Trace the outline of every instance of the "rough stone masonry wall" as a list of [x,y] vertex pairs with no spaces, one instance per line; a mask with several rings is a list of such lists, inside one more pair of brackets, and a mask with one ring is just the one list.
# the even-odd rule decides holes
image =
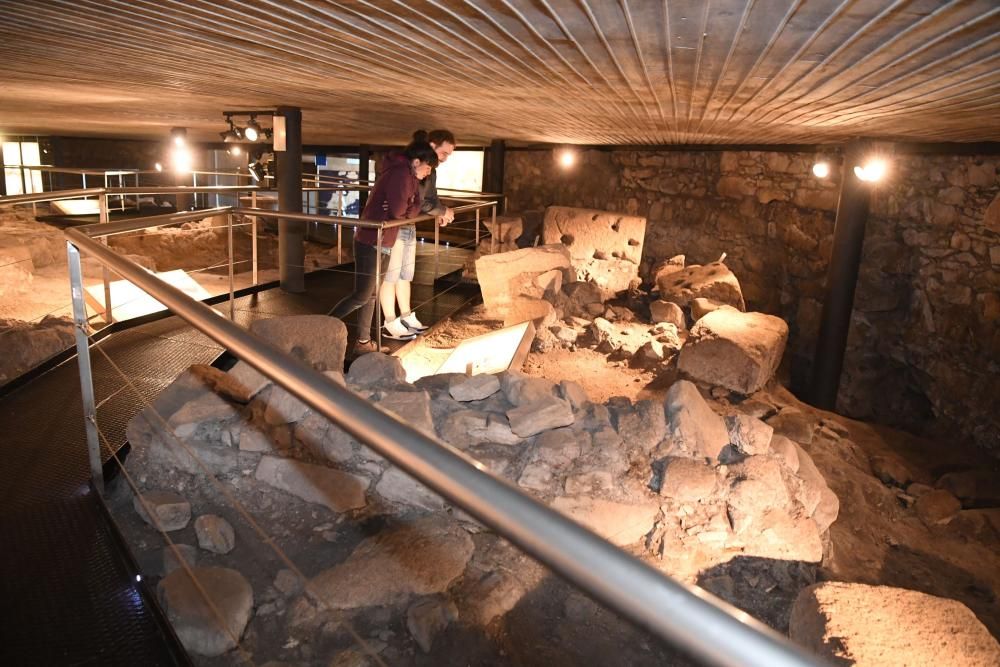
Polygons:
[[[838,408],[844,414],[921,431],[938,430],[974,438],[980,444],[1000,451],[1000,234],[1000,224],[984,222],[987,207],[998,197],[1000,160],[997,156],[911,156],[897,156],[887,179],[873,197]],[[689,263],[705,263],[727,253],[726,261],[741,281],[749,309],[780,315],[790,324],[789,365],[793,389],[800,392],[808,381],[819,322],[839,188],[839,169],[827,179],[817,179],[810,173],[816,154],[763,152],[601,151],[584,151],[571,172],[559,168],[549,153],[541,151],[508,152],[505,168],[505,188],[512,211],[563,205],[622,211],[647,217],[644,263],[683,252]]]

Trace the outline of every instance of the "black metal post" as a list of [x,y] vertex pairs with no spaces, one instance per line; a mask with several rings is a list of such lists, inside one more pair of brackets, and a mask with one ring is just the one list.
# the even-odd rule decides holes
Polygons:
[[[493,193],[502,193],[504,186],[504,175],[505,155],[506,149],[504,140],[500,139],[494,139],[491,143],[487,153],[485,187],[485,191]],[[503,199],[499,203],[501,213],[503,209]]]
[[862,164],[868,145],[862,142],[856,142],[847,146],[844,157],[841,189],[836,216],[833,246],[827,275],[826,296],[823,306],[821,324],[814,355],[810,396],[812,404],[817,407],[830,410],[835,408],[855,294],[870,200],[870,188],[853,173],[854,166]]
[[[302,213],[302,154],[301,109],[293,107],[278,107],[276,115],[284,117],[285,129],[285,150],[275,152],[277,166],[278,210],[282,212]],[[286,291],[295,293],[304,291],[304,244],[306,223],[282,218],[279,222],[279,267],[280,287]]]

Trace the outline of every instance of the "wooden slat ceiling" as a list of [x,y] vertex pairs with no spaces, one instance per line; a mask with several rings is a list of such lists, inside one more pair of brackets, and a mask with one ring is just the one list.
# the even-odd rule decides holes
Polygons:
[[0,132],[10,134],[60,134],[114,137],[164,137],[172,126],[188,127],[195,138],[218,141],[223,110],[301,106],[307,144],[399,143],[415,128],[449,127],[467,145],[494,140],[588,144],[742,144],[837,143],[854,136],[915,141],[992,141],[1000,139],[1000,8],[998,0],[249,0],[0,0]]

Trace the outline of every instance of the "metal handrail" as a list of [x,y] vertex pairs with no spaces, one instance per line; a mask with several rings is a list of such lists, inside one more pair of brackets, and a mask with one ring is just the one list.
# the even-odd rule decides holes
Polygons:
[[[815,659],[770,628],[698,588],[678,583],[511,485],[483,471],[480,464],[450,446],[438,442],[380,409],[298,360],[265,343],[211,309],[133,263],[79,229],[66,229],[71,265],[79,268],[79,248],[138,286],[177,315],[362,442],[574,584],[639,625],[713,664],[785,667],[819,664]],[[78,337],[79,354],[88,355],[87,344]],[[74,293],[83,288],[74,282]],[[80,281],[78,269],[73,278]]]

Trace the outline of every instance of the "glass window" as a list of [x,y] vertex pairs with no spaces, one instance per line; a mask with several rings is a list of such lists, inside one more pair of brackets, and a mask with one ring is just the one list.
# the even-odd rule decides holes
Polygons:
[[22,170],[19,166],[41,166],[39,142],[3,142],[2,148],[4,168],[4,180],[7,195],[43,192],[42,172],[35,170]]
[[437,168],[437,187],[439,191],[451,189],[475,192],[481,192],[483,185],[484,150],[456,150],[445,163]]

